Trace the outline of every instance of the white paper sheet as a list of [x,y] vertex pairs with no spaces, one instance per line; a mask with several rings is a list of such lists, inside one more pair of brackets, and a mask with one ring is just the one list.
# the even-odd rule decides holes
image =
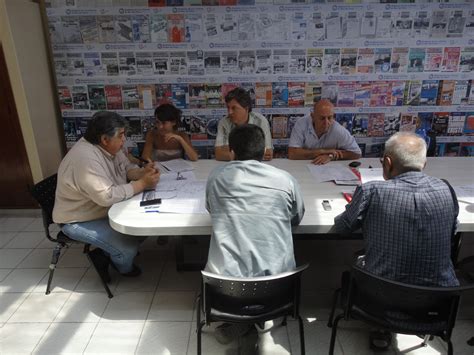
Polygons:
[[191,171],[187,171],[185,172],[181,172],[179,175],[182,178],[178,179],[178,173],[173,172],[165,173],[161,173],[160,180],[155,189],[155,191],[159,192],[168,191],[174,191],[178,190],[182,186],[190,182],[196,181],[195,174]]
[[474,184],[470,184],[472,185],[456,186],[453,187],[456,193],[459,202],[466,202],[464,203],[474,204]]
[[348,180],[354,180],[358,178],[349,168],[339,165],[321,165],[307,164],[307,166],[310,171],[311,175],[315,178],[317,182],[323,182],[335,180],[339,180],[343,181]]
[[381,168],[359,168],[359,172],[361,176],[361,182],[364,183],[371,181],[384,181],[383,174],[383,169]]
[[167,161],[159,162],[164,168],[170,172],[183,172],[190,171],[194,170],[193,166],[188,162],[183,159],[175,159]]
[[180,186],[176,191],[176,197],[168,199],[163,199],[161,204],[158,208],[159,212],[174,213],[206,214],[208,213],[205,207],[205,197],[206,181],[188,181]]

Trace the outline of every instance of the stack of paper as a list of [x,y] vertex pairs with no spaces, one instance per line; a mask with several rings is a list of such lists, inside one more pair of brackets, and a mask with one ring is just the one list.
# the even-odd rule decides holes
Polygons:
[[317,182],[336,181],[353,181],[358,180],[357,176],[348,168],[344,166],[339,165],[320,165],[308,164],[307,166],[310,172]]

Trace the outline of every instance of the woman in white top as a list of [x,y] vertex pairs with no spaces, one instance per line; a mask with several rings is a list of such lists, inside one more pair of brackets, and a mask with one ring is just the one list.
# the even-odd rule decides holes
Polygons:
[[179,158],[183,158],[186,156],[190,161],[198,161],[198,155],[192,146],[189,138],[186,133],[177,131],[181,116],[181,111],[169,103],[159,105],[155,110],[156,127],[147,133],[145,144],[141,158],[151,161],[164,161]]

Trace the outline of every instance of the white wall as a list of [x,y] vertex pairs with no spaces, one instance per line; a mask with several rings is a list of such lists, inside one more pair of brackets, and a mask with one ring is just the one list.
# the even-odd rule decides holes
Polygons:
[[52,80],[48,66],[47,48],[44,37],[39,4],[29,0],[0,0],[0,41],[4,49],[9,74],[24,140],[34,182],[38,181],[56,172],[63,154],[63,138],[60,118],[57,117]]

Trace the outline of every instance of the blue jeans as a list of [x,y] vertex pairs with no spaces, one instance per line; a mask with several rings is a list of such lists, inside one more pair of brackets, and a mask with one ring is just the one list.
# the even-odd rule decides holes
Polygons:
[[103,250],[110,255],[111,260],[120,273],[126,273],[133,270],[133,261],[138,251],[139,245],[143,242],[146,237],[138,237],[126,235],[118,232],[111,228],[107,218],[85,222],[65,224],[62,227],[62,231],[70,238],[81,242],[88,243]]

